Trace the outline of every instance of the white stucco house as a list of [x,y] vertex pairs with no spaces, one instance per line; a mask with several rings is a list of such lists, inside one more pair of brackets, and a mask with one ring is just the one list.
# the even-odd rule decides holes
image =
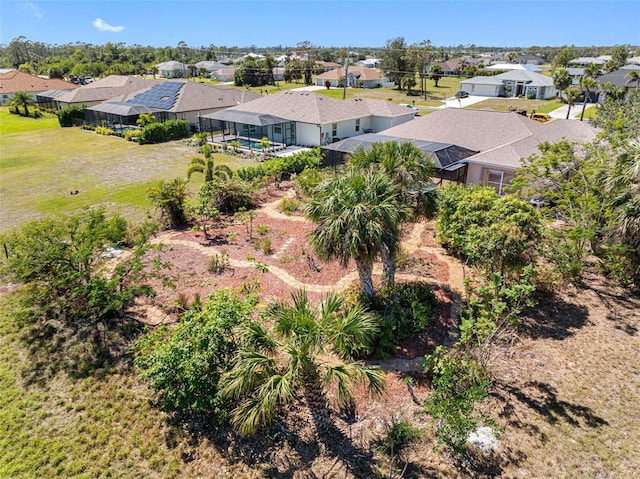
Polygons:
[[493,76],[477,76],[460,82],[460,89],[474,95],[493,97],[512,97],[522,95],[527,98],[531,94],[536,99],[549,99],[554,97],[556,92],[553,81],[550,77],[526,70],[514,70]]
[[155,65],[159,75],[165,78],[169,78],[184,77],[188,72],[188,66],[184,63],[176,61],[167,61]]
[[271,95],[264,95],[258,99],[211,114],[201,116],[200,121],[200,129],[211,133],[211,141],[238,138],[259,140],[266,136],[273,143],[287,146],[292,145],[311,147],[327,144],[345,138],[385,129],[413,120],[416,112],[394,103],[380,100],[364,99],[339,100],[309,91],[287,91]]

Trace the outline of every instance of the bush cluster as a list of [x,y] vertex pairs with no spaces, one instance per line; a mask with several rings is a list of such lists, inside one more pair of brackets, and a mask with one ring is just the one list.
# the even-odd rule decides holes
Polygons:
[[153,144],[185,138],[190,135],[188,123],[184,120],[169,120],[162,123],[151,123],[145,126],[138,136],[138,142],[141,144]]
[[260,179],[267,176],[274,176],[281,180],[286,180],[290,179],[292,175],[299,174],[308,169],[314,169],[319,167],[321,162],[321,157],[319,149],[318,148],[308,151],[303,151],[290,156],[277,158],[266,161],[257,166],[247,167],[237,170],[238,176],[244,180],[249,181]]
[[57,116],[61,127],[69,127],[73,126],[74,120],[85,122],[85,116],[84,112],[85,106],[75,106],[73,105],[66,108],[61,109],[55,112]]

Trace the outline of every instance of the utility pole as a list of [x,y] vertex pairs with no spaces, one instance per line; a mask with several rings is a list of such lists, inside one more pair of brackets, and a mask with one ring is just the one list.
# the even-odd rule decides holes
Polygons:
[[347,53],[345,57],[345,78],[343,92],[343,100],[347,99],[346,98],[346,92],[348,80],[348,73],[349,57],[349,53],[347,50]]

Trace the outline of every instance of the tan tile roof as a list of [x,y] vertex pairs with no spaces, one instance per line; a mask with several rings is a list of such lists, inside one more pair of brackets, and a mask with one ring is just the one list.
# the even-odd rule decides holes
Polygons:
[[415,119],[384,131],[383,134],[407,138],[448,143],[481,152],[467,159],[469,162],[501,165],[514,168],[519,166],[522,159],[539,152],[537,145],[545,141],[553,143],[565,138],[570,141],[579,142],[588,142],[594,139],[598,130],[587,123],[574,120],[555,119],[546,123],[541,123],[516,113],[448,108]]
[[75,84],[59,79],[46,79],[16,70],[0,74],[0,93],[5,94],[15,93],[19,91],[32,92],[41,92],[49,90],[71,90],[79,88]]
[[265,95],[256,100],[231,109],[242,111],[269,114],[289,120],[305,123],[322,124],[333,122],[365,117],[373,115],[389,117],[400,117],[408,114],[413,115],[413,111],[407,112],[407,108],[393,103],[380,100],[364,99],[338,100],[309,91],[287,91],[272,95]]
[[147,80],[136,76],[116,75],[112,75],[83,86],[78,89],[56,98],[57,101],[69,104],[95,103],[109,100],[115,97],[147,88],[164,80]]

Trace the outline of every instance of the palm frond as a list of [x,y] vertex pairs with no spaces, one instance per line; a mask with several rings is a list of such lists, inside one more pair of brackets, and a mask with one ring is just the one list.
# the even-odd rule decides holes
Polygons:
[[221,395],[233,400],[237,399],[252,392],[267,378],[273,375],[277,374],[277,363],[275,358],[253,351],[244,351],[240,355],[233,367],[221,377],[220,384],[221,386],[220,391]]

